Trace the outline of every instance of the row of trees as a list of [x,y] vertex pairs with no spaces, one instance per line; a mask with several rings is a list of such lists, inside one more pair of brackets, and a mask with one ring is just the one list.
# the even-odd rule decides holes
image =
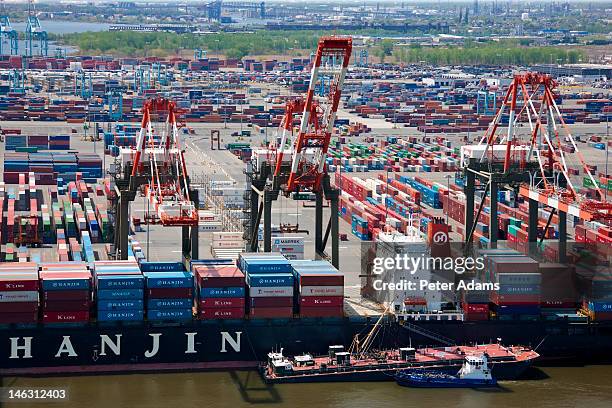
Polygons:
[[[567,49],[555,47],[532,46],[528,47],[512,42],[503,42],[499,43],[475,44],[461,47],[455,46],[432,48],[424,48],[417,46],[395,47],[392,53],[395,62],[410,63],[425,62],[431,64],[440,64],[444,65],[463,64],[518,65],[527,65],[541,63],[576,63],[580,60],[587,60],[586,55],[583,51],[575,49]],[[389,55],[387,47],[381,47],[379,54]]]
[[[126,56],[159,56],[178,55],[182,51],[200,48],[232,58],[241,58],[248,55],[301,54],[316,49],[318,39],[323,33],[315,31],[279,32],[258,31],[250,33],[220,33],[203,35],[164,33],[108,32],[92,32],[69,34],[53,37],[61,43],[78,47],[81,52],[90,54],[102,53]],[[432,64],[465,64],[526,65],[538,63],[576,63],[581,59],[586,61],[586,55],[582,50],[553,47],[530,46],[526,43],[518,41],[509,41],[481,43],[469,42],[462,46],[422,47],[418,45],[404,46],[395,46],[393,40],[385,39],[370,52],[383,61],[388,58],[398,63],[413,63],[424,62]]]
[[251,33],[220,33],[203,35],[164,33],[141,33],[124,31],[126,32],[91,32],[68,34],[53,37],[58,41],[64,44],[78,47],[82,53],[108,53],[127,56],[160,56],[177,55],[182,50],[187,50],[199,48],[226,55],[231,58],[241,58],[247,55],[289,54],[294,50],[315,50],[320,33],[312,31],[288,32],[271,32],[259,31]]

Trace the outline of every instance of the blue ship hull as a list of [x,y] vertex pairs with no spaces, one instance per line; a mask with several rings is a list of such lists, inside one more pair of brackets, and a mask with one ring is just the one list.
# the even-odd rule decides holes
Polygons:
[[449,375],[424,373],[420,374],[404,374],[400,373],[395,377],[398,384],[402,386],[424,388],[477,388],[496,387],[498,382],[494,379],[487,380],[481,379],[464,379],[454,376]]

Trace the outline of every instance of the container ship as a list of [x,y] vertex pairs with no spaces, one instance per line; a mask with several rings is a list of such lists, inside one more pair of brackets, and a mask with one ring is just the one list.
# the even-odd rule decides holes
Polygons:
[[[543,359],[609,360],[612,335],[612,304],[609,263],[612,228],[597,208],[607,209],[600,190],[612,191],[611,178],[590,165],[564,172],[583,183],[573,183],[584,203],[566,202],[522,185],[508,190],[468,175],[476,154],[486,148],[457,145],[470,140],[430,135],[486,130],[492,121],[525,125],[531,121],[495,111],[479,94],[455,92],[414,82],[405,86],[387,82],[365,83],[348,68],[352,45],[348,39],[324,38],[319,45],[327,60],[324,78],[303,72],[305,66],[317,67],[321,60],[299,59],[286,63],[245,61],[225,60],[198,58],[186,60],[17,57],[0,61],[0,68],[37,73],[24,82],[22,75],[1,89],[0,118],[4,121],[60,121],[83,125],[83,143],[75,145],[76,127],[61,133],[3,125],[4,155],[0,200],[2,259],[0,266],[0,375],[19,375],[203,369],[254,368],[272,348],[281,347],[288,353],[326,354],[330,344],[348,344],[355,335],[370,330],[381,312],[369,317],[353,310],[355,297],[393,307],[376,342],[380,350],[413,346],[489,344],[499,337],[505,344],[535,347]],[[377,281],[397,282],[407,275],[386,272],[377,278],[365,264],[358,296],[345,290],[357,268],[339,267],[339,237],[365,242],[363,257],[389,257],[399,242],[407,255],[457,256],[450,241],[483,247],[484,269],[467,273],[473,281],[499,285],[497,290],[377,290]],[[179,121],[218,124],[219,128],[202,127],[210,136],[211,151],[221,146],[221,131],[240,171],[248,161],[246,191],[230,180],[212,180],[200,189],[192,188],[183,141],[193,140],[194,128],[179,128]],[[323,260],[304,260],[304,242],[287,225],[271,228],[272,203],[277,197],[303,200],[304,194],[315,202],[315,251]],[[132,234],[142,224],[182,228],[181,246],[186,262],[147,262],[141,245]],[[365,119],[390,120],[416,128],[423,136],[373,136],[371,126],[336,117],[344,78],[357,97],[344,100],[346,108]],[[243,84],[244,75],[269,87],[286,78],[292,92],[309,92],[304,100],[269,95],[273,107],[251,104],[250,97],[263,91]],[[609,99],[582,100],[573,107],[562,107],[564,115],[588,125],[609,113]],[[216,202],[248,212],[243,232],[224,232],[219,216],[209,209]],[[329,116],[309,119],[293,144],[288,135],[314,94],[320,103],[331,103]],[[420,268],[405,280],[459,283],[455,276],[429,268]],[[491,145],[491,168],[505,167],[501,152],[524,157],[525,148],[515,149]],[[247,138],[262,136],[268,127],[280,127],[277,145],[260,148]],[[198,232],[210,233],[214,260],[201,260],[197,253]],[[550,90],[548,77],[526,76],[515,80],[541,82]],[[585,146],[600,151],[605,147],[596,137]],[[221,122],[235,127],[235,137],[220,129]],[[105,154],[88,153],[99,139]],[[142,220],[129,205],[148,208]],[[545,259],[537,258],[529,246],[537,243]],[[512,171],[502,170],[506,176],[534,164],[524,162]],[[262,74],[277,67],[287,78]],[[289,146],[309,146],[319,152],[290,150]],[[569,236],[573,227],[574,247],[558,240]],[[388,78],[401,79],[404,71],[387,71]],[[211,88],[210,78],[224,82],[224,87]],[[332,241],[330,258],[324,252],[328,237]],[[323,228],[323,213],[330,216],[328,231]],[[89,128],[85,122],[116,123]],[[171,253],[176,245],[152,250]],[[439,91],[445,92],[446,101],[435,100]],[[39,96],[42,89],[58,98]],[[124,80],[121,66],[131,67]],[[203,160],[196,151],[193,162]],[[505,242],[509,248],[494,249]],[[576,147],[565,145],[568,154]]]

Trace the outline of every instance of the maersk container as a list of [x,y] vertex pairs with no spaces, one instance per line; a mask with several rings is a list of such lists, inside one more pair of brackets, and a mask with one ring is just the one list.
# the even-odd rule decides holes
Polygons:
[[140,310],[144,309],[144,300],[109,300],[99,299],[97,303],[97,307],[99,311],[102,310]]
[[199,293],[200,297],[213,298],[224,298],[245,297],[245,287],[235,287],[217,288],[213,288],[205,287],[200,289]]
[[189,272],[146,272],[144,275],[146,279],[146,284],[147,288],[188,288],[193,287],[193,275]]
[[177,298],[173,299],[147,299],[147,309],[187,309],[192,307],[193,302],[191,298]]
[[190,320],[193,316],[192,311],[189,307],[189,309],[161,309],[155,310],[149,309],[147,312],[147,320]]
[[182,272],[185,270],[184,265],[180,262],[140,262],[140,269],[143,273],[146,272]]
[[97,296],[98,300],[115,300],[119,299],[123,300],[130,299],[143,299],[144,295],[143,289],[110,289],[108,290],[97,290]]
[[144,318],[144,312],[141,308],[137,310],[108,310],[98,311],[98,321],[142,321]]
[[251,287],[286,287],[293,286],[294,278],[292,274],[248,274],[246,278],[247,284]]
[[102,276],[97,276],[96,281],[98,290],[103,289],[144,289],[144,277],[141,275],[129,275],[125,276],[119,275],[100,275]]

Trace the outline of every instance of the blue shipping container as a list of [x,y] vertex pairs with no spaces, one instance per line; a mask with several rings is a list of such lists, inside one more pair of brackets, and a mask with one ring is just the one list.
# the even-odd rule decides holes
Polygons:
[[144,288],[144,277],[141,275],[103,275],[97,277],[96,281],[98,290],[103,289],[140,289]]
[[245,287],[227,287],[225,288],[200,288],[200,297],[214,298],[237,297],[245,297]]
[[246,279],[248,285],[252,287],[282,287],[293,286],[293,275],[289,274],[247,274]]
[[189,320],[193,317],[191,309],[170,309],[166,310],[147,310],[147,320]]
[[97,303],[98,310],[125,310],[144,309],[144,300],[109,300],[99,299]]
[[193,302],[191,298],[177,298],[173,299],[148,299],[147,304],[148,309],[183,309],[190,308]]
[[97,296],[99,300],[114,300],[119,299],[123,300],[130,299],[143,299],[144,295],[144,289],[114,289],[112,290],[97,290]]
[[137,310],[124,310],[118,311],[112,310],[98,311],[98,321],[138,321],[143,320],[144,315],[144,311],[141,309]]

